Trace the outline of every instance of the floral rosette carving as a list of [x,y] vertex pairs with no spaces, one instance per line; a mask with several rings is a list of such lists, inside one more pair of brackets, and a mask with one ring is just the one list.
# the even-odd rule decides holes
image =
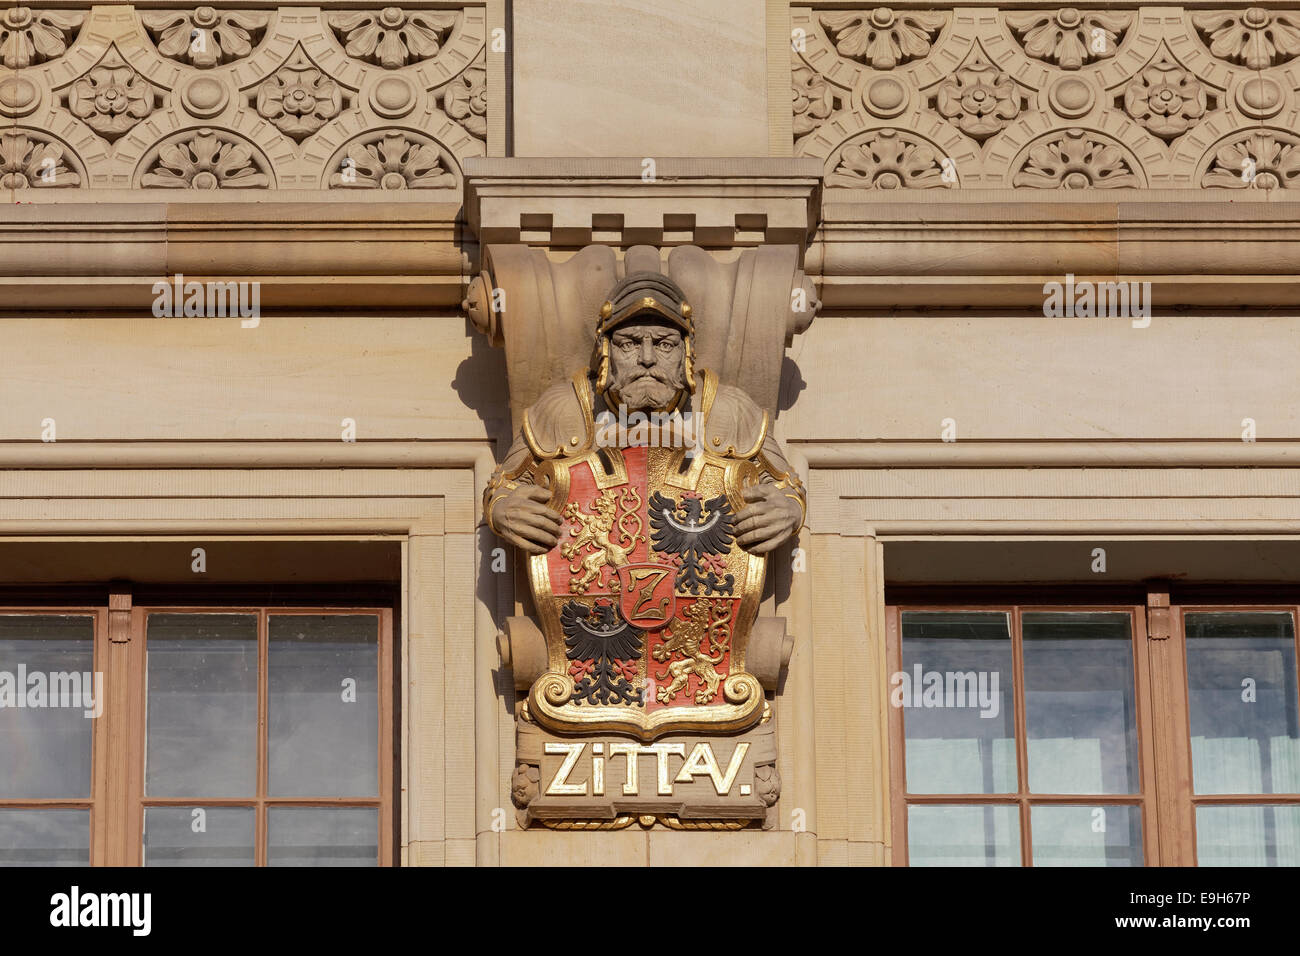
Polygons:
[[345,47],[345,51],[349,56],[376,64],[386,69],[394,69],[438,55],[456,23],[458,15],[455,11],[424,11],[408,12],[391,5],[382,9],[330,14],[328,23]]
[[375,142],[358,141],[350,144],[341,163],[341,171],[330,175],[329,188],[383,189],[388,190],[453,187],[457,186],[457,177],[445,167],[441,150],[436,145],[418,140],[400,132],[388,132]]
[[830,84],[822,76],[805,65],[795,67],[792,78],[793,132],[796,137],[810,132],[832,114],[834,107],[833,92]]
[[840,150],[837,167],[826,177],[827,185],[877,189],[920,188],[947,188],[953,183],[944,177],[944,169],[935,150],[927,144],[893,129],[879,130],[862,143],[847,145]]
[[239,10],[216,10],[210,6],[201,6],[192,11],[169,11],[140,14],[141,21],[156,43],[158,51],[162,56],[203,69],[211,68],[249,56],[265,31],[269,20],[269,14]]
[[1300,18],[1295,14],[1253,7],[1238,11],[1219,11],[1192,15],[1193,22],[1206,38],[1211,53],[1218,58],[1244,65],[1249,69],[1260,70],[1287,61],[1300,52]]
[[65,53],[72,35],[83,23],[85,15],[81,13],[44,11],[34,13],[29,7],[15,6],[0,13],[0,61],[8,69],[20,69],[57,58]]
[[154,110],[154,91],[148,82],[122,59],[113,47],[103,61],[74,83],[68,91],[68,109],[99,134],[111,140],[121,136]]
[[1224,145],[1216,152],[1214,161],[1202,178],[1201,186],[1205,187],[1274,189],[1279,188],[1294,189],[1300,187],[1300,146],[1294,138],[1283,138],[1280,134],[1258,132],[1232,143]]
[[467,69],[448,84],[443,95],[443,107],[448,116],[457,121],[477,137],[483,138],[487,135],[486,71],[481,67],[475,66]]
[[1140,180],[1130,167],[1123,151],[1118,147],[1091,136],[1084,130],[1067,130],[1063,136],[1041,142],[1030,149],[1026,163],[1013,179],[1013,185],[1042,189],[1113,188],[1141,186]]
[[338,114],[342,107],[342,95],[338,84],[312,63],[299,49],[291,59],[261,85],[256,102],[257,113],[272,123],[285,134],[299,141],[315,133],[329,120]]
[[258,168],[253,159],[252,147],[212,129],[200,129],[191,136],[162,145],[149,171],[142,176],[141,182],[144,187],[154,187],[208,190],[226,188],[267,188],[270,184],[269,177]]
[[1068,6],[1057,11],[1032,11],[1018,14],[1008,13],[1004,19],[1021,41],[1027,56],[1070,70],[1080,69],[1084,64],[1114,56],[1121,38],[1131,20],[1131,14],[1079,10]]
[[946,20],[943,13],[928,11],[895,11],[885,6],[868,11],[852,11],[841,13],[822,13],[821,22],[840,54],[850,59],[865,63],[875,69],[888,70],[902,63],[924,57],[929,54],[934,39]]
[[940,85],[936,94],[935,107],[940,114],[956,124],[961,131],[974,138],[981,140],[1000,132],[1007,122],[1019,114],[1021,107],[1018,91],[1010,76],[998,70],[982,58],[978,58],[957,71]]
[[56,142],[40,139],[23,131],[0,131],[0,189],[13,190],[27,188],[65,188],[79,186],[82,178],[64,162],[62,145]]
[[1195,76],[1162,55],[1160,60],[1144,69],[1128,86],[1124,95],[1124,110],[1141,125],[1155,135],[1170,140],[1184,133],[1204,115],[1207,109],[1207,92]]

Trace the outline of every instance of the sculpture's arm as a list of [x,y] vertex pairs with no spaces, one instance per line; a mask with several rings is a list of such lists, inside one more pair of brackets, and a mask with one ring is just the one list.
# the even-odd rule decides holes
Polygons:
[[552,492],[535,485],[534,470],[538,464],[521,432],[515,438],[504,460],[497,466],[489,480],[483,496],[483,514],[489,529],[503,539],[530,554],[540,554],[550,550],[557,543],[563,517],[547,506]]
[[762,483],[772,485],[786,497],[796,503],[799,509],[799,522],[789,536],[797,535],[806,522],[806,511],[807,503],[805,487],[786,459],[780,443],[768,432],[760,451],[759,464],[762,471]]
[[493,522],[492,511],[495,503],[506,496],[520,485],[533,483],[532,468],[535,462],[521,432],[516,435],[505,457],[494,470],[488,481],[483,494],[483,515],[488,526],[494,533],[499,534]]
[[791,468],[775,438],[767,434],[760,448],[757,460],[761,475],[759,483],[744,490],[743,496],[748,504],[737,516],[734,527],[739,545],[756,554],[769,553],[794,536],[802,529],[806,515],[806,496],[802,483]]

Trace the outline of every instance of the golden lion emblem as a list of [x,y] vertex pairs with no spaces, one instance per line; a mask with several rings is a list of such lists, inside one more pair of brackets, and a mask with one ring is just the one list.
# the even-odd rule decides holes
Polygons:
[[[730,601],[699,599],[685,609],[685,619],[665,633],[665,642],[653,648],[652,657],[660,663],[669,662],[675,654],[682,654],[684,659],[671,661],[666,671],[656,674],[657,681],[672,679],[669,684],[659,687],[655,698],[662,704],[672,703],[693,674],[705,684],[695,694],[696,704],[707,704],[716,696],[722,679],[714,667],[725,657],[730,643],[730,625],[733,605]],[[709,653],[701,649],[707,638]]]

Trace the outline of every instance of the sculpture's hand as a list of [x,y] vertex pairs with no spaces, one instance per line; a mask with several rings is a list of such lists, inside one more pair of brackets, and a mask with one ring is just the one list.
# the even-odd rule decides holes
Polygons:
[[742,496],[749,504],[739,512],[733,525],[739,545],[754,554],[764,554],[778,547],[798,530],[802,522],[802,510],[798,502],[771,484],[758,484],[745,489]]
[[521,484],[508,494],[496,500],[492,505],[491,523],[503,539],[530,554],[537,555],[549,551],[557,543],[564,518],[546,504],[552,496],[550,491],[532,484]]

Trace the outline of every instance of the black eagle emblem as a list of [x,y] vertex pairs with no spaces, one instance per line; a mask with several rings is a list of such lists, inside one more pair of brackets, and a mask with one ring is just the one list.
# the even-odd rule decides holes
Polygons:
[[703,501],[699,495],[687,491],[680,502],[655,491],[649,502],[650,523],[653,529],[652,546],[656,551],[678,556],[680,564],[675,587],[695,595],[703,586],[706,593],[733,593],[734,575],[725,572],[721,578],[715,571],[722,568],[716,557],[730,552],[734,538],[733,517],[725,494]]
[[572,700],[577,703],[602,704],[641,704],[640,698],[632,684],[623,676],[617,662],[640,659],[645,634],[623,618],[619,609],[607,601],[599,601],[591,607],[570,599],[561,609],[561,623],[565,636],[567,659],[577,662],[592,662],[592,667],[575,685]]

